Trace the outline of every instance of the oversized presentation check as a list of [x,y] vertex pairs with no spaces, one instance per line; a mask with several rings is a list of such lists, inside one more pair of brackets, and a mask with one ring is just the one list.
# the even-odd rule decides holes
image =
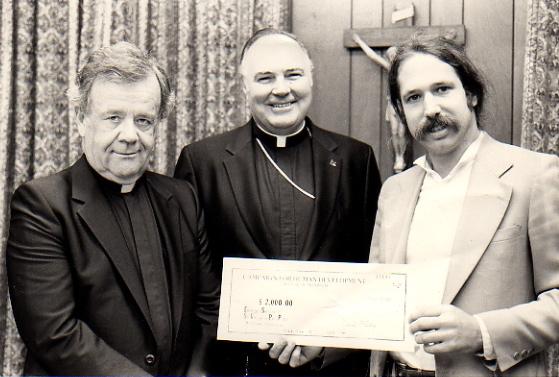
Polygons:
[[235,341],[272,342],[284,337],[300,345],[385,350],[408,352],[415,350],[415,343],[409,331],[407,318],[411,309],[419,304],[440,302],[446,276],[446,264],[433,264],[417,265],[290,261],[262,259],[224,258],[218,329],[218,339]]

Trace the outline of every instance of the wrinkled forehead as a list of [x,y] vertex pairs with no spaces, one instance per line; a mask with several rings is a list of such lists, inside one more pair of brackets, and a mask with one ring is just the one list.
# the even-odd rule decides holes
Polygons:
[[264,36],[257,40],[249,49],[246,53],[242,62],[241,69],[241,73],[250,75],[259,72],[295,69],[301,69],[310,73],[312,70],[312,64],[306,51],[300,46],[298,42],[287,36],[279,34],[273,34]]
[[134,108],[140,109],[144,112],[157,112],[160,106],[161,94],[160,85],[154,73],[149,73],[145,77],[132,80],[116,76],[106,77],[98,77],[93,82],[90,91],[90,97],[88,103],[88,110],[95,109],[98,111],[119,110]]

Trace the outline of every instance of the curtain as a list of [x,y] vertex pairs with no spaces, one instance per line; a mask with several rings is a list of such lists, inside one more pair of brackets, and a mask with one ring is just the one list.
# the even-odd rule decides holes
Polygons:
[[0,363],[2,375],[19,375],[22,370],[24,350],[12,317],[7,291],[4,253],[8,227],[9,199],[15,188],[25,181],[57,172],[73,163],[81,154],[79,138],[66,93],[74,83],[77,70],[89,52],[104,45],[125,40],[152,52],[169,73],[176,91],[176,109],[158,129],[154,156],[150,162],[152,171],[171,174],[180,149],[190,142],[231,129],[247,121],[248,111],[238,77],[237,67],[240,50],[245,40],[256,30],[268,26],[289,30],[291,17],[291,0],[20,0],[0,0],[0,243]]
[[527,149],[559,155],[559,2],[555,0],[529,0],[527,18],[527,36],[525,62],[522,126],[522,136],[521,145]]
[[[527,32],[524,79],[521,146],[532,150],[559,155],[559,2],[555,0],[528,0],[527,19]],[[547,374],[551,377],[559,377],[559,344],[549,348],[546,355],[547,361]]]

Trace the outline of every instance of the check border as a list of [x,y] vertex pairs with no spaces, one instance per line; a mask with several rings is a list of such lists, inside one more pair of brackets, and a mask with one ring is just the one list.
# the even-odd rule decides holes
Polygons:
[[[415,344],[407,328],[407,319],[409,309],[408,296],[411,276],[407,265],[385,265],[361,263],[327,262],[232,258],[224,258],[224,267],[222,285],[222,292],[218,333],[218,339],[248,342],[273,342],[279,338],[287,338],[301,345],[315,345],[319,346],[364,349],[373,349],[408,352],[414,350]],[[265,333],[248,329],[241,331],[233,322],[238,319],[237,315],[230,309],[235,305],[239,306],[238,298],[239,294],[233,295],[235,274],[246,272],[262,273],[270,270],[270,275],[295,273],[302,274],[341,275],[339,274],[367,276],[371,274],[385,274],[403,279],[403,310],[398,312],[404,315],[397,338],[393,337],[363,335],[358,337],[350,331],[341,336],[329,334],[303,333],[293,333],[282,328],[276,328]],[[259,323],[253,326],[265,326]],[[260,305],[255,303],[254,307]]]

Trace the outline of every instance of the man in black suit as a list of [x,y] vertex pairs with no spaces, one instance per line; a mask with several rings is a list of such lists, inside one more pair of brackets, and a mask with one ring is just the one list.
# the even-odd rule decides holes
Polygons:
[[[371,147],[356,140],[321,129],[306,116],[312,100],[312,63],[304,46],[292,34],[272,29],[263,29],[249,39],[243,48],[240,69],[252,117],[246,125],[226,133],[188,145],[181,152],[174,176],[190,181],[197,191],[206,215],[209,236],[217,263],[225,256],[259,258],[360,262],[367,261],[380,184],[377,164]],[[304,364],[319,355],[321,348],[301,347],[285,342],[278,342],[269,349],[269,357],[253,344],[225,343],[216,375],[366,375],[368,361],[367,352],[355,352],[343,360],[317,371],[316,365],[293,368]],[[322,360],[324,365],[329,363],[327,351]],[[268,350],[268,344],[259,344],[260,349]]]
[[195,193],[188,183],[146,171],[153,147],[156,127],[167,114],[172,95],[166,73],[152,59],[132,44],[122,42],[93,52],[78,75],[77,120],[84,155],[72,166],[52,176],[31,181],[19,187],[12,198],[10,231],[7,249],[7,266],[11,299],[18,329],[28,349],[24,375],[180,375],[196,372],[193,364],[187,372],[192,354],[203,352],[215,329],[218,300],[218,281],[211,266],[201,208]]

